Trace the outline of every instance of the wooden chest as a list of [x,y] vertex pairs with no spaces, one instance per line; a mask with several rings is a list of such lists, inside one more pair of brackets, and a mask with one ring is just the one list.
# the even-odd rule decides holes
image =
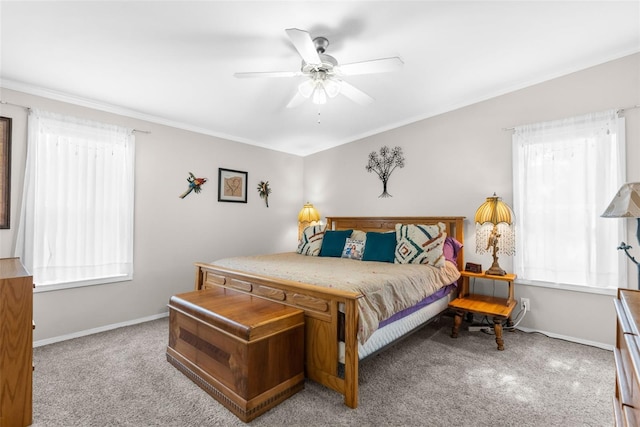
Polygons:
[[171,297],[169,305],[170,319],[169,344],[167,348],[167,360],[242,420],[248,422],[297,392],[304,387],[304,318],[303,311],[289,306],[224,288],[215,288],[181,294]]

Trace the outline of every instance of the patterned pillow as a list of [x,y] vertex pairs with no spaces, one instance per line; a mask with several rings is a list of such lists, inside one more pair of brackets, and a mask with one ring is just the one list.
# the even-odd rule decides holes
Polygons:
[[348,258],[352,259],[361,260],[362,259],[365,243],[363,240],[352,239],[350,238],[346,240],[342,253],[341,258]]
[[318,256],[322,245],[325,229],[325,225],[315,225],[304,228],[297,250],[297,253],[310,256]]
[[412,224],[406,225],[400,224],[396,224],[396,236],[395,263],[400,264],[429,264],[438,267],[442,267],[446,261],[443,252],[443,245],[446,238],[446,227],[442,222],[436,225],[416,225]]

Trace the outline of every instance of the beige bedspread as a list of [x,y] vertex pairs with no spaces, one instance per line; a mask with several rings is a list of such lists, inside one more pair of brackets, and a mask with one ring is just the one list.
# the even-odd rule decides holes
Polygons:
[[365,297],[359,299],[359,324],[358,339],[363,344],[377,328],[380,321],[384,320],[396,313],[412,306],[441,288],[456,281],[461,276],[456,266],[448,261],[443,268],[439,268],[428,265],[396,264],[377,262],[370,262],[341,258],[306,256],[292,252],[276,254],[228,258],[215,261],[211,264],[246,272],[360,293]]

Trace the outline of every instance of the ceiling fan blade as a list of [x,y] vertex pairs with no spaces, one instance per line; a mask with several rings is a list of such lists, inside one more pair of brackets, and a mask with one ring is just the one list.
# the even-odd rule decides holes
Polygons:
[[300,94],[298,90],[296,90],[296,92],[294,96],[287,105],[286,108],[294,108],[300,105],[308,99],[306,98]]
[[285,30],[295,48],[306,63],[312,65],[321,64],[321,60],[313,42],[308,32],[294,28]]
[[300,72],[286,71],[276,71],[274,72],[242,72],[234,73],[234,77],[238,78],[275,77],[292,77],[304,75]]
[[341,86],[340,93],[344,95],[348,98],[357,103],[361,105],[368,105],[372,103],[374,99],[368,95],[345,81],[340,81]]
[[389,58],[385,58],[373,60],[344,64],[338,66],[338,74],[343,75],[355,75],[379,73],[395,71],[401,68],[404,63],[399,57],[391,57]]

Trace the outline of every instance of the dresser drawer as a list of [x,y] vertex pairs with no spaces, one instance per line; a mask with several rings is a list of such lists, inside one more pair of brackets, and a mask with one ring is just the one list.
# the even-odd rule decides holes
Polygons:
[[613,398],[615,426],[637,426],[640,419],[640,305],[640,291],[620,289],[618,293],[618,297],[614,302],[617,315],[616,336],[616,346],[614,353],[616,372],[615,397]]
[[638,382],[638,368],[640,365],[640,355],[638,341],[638,337],[626,333],[620,343],[620,348],[614,349],[614,355],[616,367],[616,396],[622,405],[632,406],[640,409],[640,385]]
[[624,426],[624,422],[622,410],[622,406],[620,402],[617,397],[613,398],[614,421],[614,427],[619,427]]
[[623,417],[623,426],[634,427],[638,427],[638,420],[640,420],[640,412],[638,409],[623,405],[622,409]]
[[630,395],[631,400],[630,402],[624,401],[623,405],[631,406],[640,411],[640,336],[625,334],[626,352],[623,352],[623,359],[625,364],[625,368],[628,372]]

